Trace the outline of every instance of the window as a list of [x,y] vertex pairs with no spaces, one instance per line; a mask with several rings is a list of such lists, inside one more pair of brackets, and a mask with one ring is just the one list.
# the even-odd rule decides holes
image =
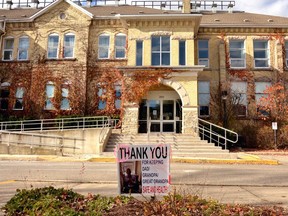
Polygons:
[[45,109],[48,110],[53,110],[54,108],[53,102],[52,101],[54,97],[55,86],[54,85],[52,82],[48,82],[46,86],[46,94]]
[[270,114],[266,111],[262,109],[261,108],[261,98],[263,98],[268,97],[268,93],[265,92],[266,89],[271,86],[271,82],[255,82],[255,96],[257,108],[257,112],[263,114],[261,115],[266,115]]
[[246,116],[247,110],[247,83],[245,82],[232,82],[231,85],[231,99],[235,113],[238,116]]
[[62,96],[60,109],[63,110],[69,110],[70,108],[69,100],[68,97],[69,93],[69,89],[67,84],[66,82],[63,86],[62,84],[61,92],[62,90],[61,96]]
[[210,82],[206,81],[199,81],[198,84],[198,98],[199,112],[199,116],[209,116],[210,114],[209,106],[210,102]]
[[115,58],[125,58],[126,54],[126,35],[122,34],[117,34],[115,38]]
[[141,40],[137,41],[136,42],[136,66],[142,66],[143,64],[143,41]]
[[15,97],[14,110],[23,110],[23,102],[24,88],[22,87],[17,87]]
[[13,60],[13,54],[14,42],[14,38],[5,38],[4,41],[3,57],[3,60],[8,60],[6,61]]
[[254,48],[254,64],[255,68],[268,68],[269,66],[269,54],[268,41],[266,40],[254,40],[253,44]]
[[179,43],[179,65],[186,65],[186,41],[184,40],[180,40]]
[[209,45],[208,40],[198,40],[198,64],[201,65],[205,65],[205,67],[209,67]]
[[105,89],[100,86],[102,85],[98,85],[98,90],[97,94],[99,98],[98,105],[98,109],[100,110],[104,110],[106,107],[106,100],[104,98],[106,91]]
[[232,40],[229,42],[230,54],[230,67],[233,68],[245,68],[246,66],[246,57],[245,53],[244,40]]
[[109,58],[109,52],[110,40],[110,36],[107,34],[101,34],[98,39],[98,58],[101,59],[105,59]]
[[157,65],[155,66],[162,65],[170,65],[170,36],[152,36],[152,65]]
[[115,107],[116,109],[120,109],[121,107],[121,94],[122,96],[121,89],[121,85],[119,84],[115,84]]
[[10,89],[10,83],[6,82],[3,82],[0,87],[0,109],[3,110],[7,110],[8,108],[8,104],[10,91],[9,87]]
[[58,52],[59,36],[56,34],[51,34],[50,36],[49,34],[48,41],[48,59],[53,59],[58,58]]
[[18,60],[28,60],[28,56],[29,42],[29,38],[26,36],[24,37],[19,38],[19,42],[18,55]]
[[74,56],[74,49],[75,39],[75,35],[71,33],[67,33],[69,34],[65,34],[64,39],[64,58],[73,58]]
[[288,41],[285,41],[285,49],[286,53],[285,51],[286,55],[286,62],[285,60],[286,64],[286,67],[288,67]]

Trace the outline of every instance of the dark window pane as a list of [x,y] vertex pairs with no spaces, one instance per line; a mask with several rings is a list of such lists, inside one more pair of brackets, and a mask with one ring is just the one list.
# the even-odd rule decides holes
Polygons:
[[137,41],[136,44],[136,66],[142,66],[143,62],[142,64],[143,60],[143,41]]
[[186,45],[185,41],[179,41],[179,65],[186,65]]
[[152,65],[160,65],[160,53],[152,53]]

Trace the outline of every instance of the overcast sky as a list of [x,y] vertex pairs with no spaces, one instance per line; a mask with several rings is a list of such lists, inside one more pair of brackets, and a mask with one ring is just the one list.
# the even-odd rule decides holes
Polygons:
[[240,10],[242,11],[255,13],[266,14],[277,16],[284,16],[288,17],[288,0],[235,0],[235,4],[236,4],[235,10]]

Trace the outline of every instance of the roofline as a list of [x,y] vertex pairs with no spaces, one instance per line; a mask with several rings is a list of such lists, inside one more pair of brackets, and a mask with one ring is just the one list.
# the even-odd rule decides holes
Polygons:
[[63,1],[64,1],[74,7],[90,17],[91,18],[93,18],[93,14],[92,14],[83,8],[69,0],[57,0],[53,2],[47,6],[30,17],[29,19],[32,21],[40,16],[46,12],[51,8],[52,8],[57,5],[61,3]]
[[200,22],[200,29],[201,27],[206,28],[210,27],[217,28],[237,28],[241,27],[250,28],[276,28],[274,27],[279,28],[287,28],[287,26],[278,24],[271,25],[270,23],[270,25],[260,24],[247,25],[241,24],[201,24]]
[[197,17],[198,18],[202,18],[202,14],[150,14],[132,15],[126,15],[116,14],[115,17],[119,17],[119,18],[128,20],[139,19],[146,19],[144,20],[157,18],[166,19],[177,18],[181,19],[185,18],[186,19]]

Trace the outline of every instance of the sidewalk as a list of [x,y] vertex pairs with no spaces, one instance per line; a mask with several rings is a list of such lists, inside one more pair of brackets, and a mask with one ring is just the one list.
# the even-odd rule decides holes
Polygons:
[[[248,153],[242,152],[240,153],[230,153],[231,157],[226,159],[226,158],[208,158],[202,157],[204,158],[182,157],[172,157],[172,163],[192,163],[197,164],[202,163],[225,164],[256,164],[271,165],[288,164],[288,154],[274,154],[267,152],[264,155],[259,152],[250,152]],[[8,155],[0,154],[0,161],[6,160],[27,161],[34,161],[69,162],[78,162],[76,161],[83,162],[108,162],[112,163],[116,162],[115,157],[104,156],[98,155],[88,155],[68,156],[46,155]]]

